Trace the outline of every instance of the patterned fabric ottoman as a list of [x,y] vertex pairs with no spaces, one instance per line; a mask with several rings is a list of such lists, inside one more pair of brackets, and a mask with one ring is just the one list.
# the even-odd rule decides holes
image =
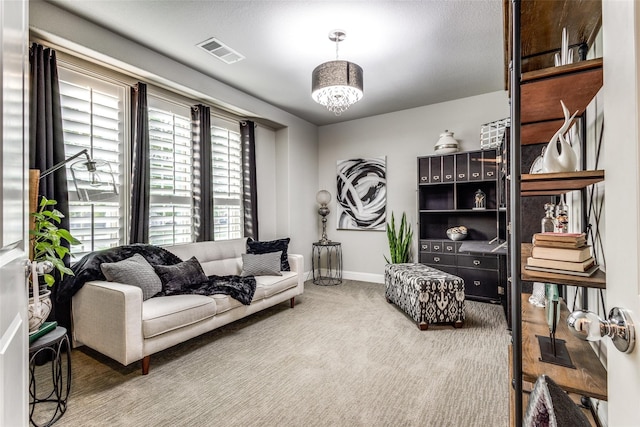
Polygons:
[[464,279],[418,263],[408,263],[406,264],[387,264],[385,270],[386,299],[390,303],[394,303],[416,321],[418,326],[422,330],[427,330],[428,324],[441,323],[453,323],[456,328],[462,327],[465,318],[464,301],[465,296],[464,289]]

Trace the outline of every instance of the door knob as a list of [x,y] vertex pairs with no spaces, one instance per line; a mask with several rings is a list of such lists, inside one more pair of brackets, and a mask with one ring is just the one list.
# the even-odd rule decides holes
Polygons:
[[572,312],[567,319],[567,324],[571,332],[578,337],[587,341],[599,341],[605,336],[609,336],[617,349],[624,353],[628,353],[632,352],[635,344],[635,329],[632,321],[628,313],[625,309],[615,307],[610,310],[608,319],[604,320],[593,312],[580,310]]

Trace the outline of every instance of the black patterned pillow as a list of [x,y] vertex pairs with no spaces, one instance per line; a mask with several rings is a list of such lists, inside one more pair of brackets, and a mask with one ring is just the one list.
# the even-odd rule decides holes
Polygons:
[[260,276],[264,275],[279,276],[283,276],[280,270],[281,266],[281,252],[273,252],[262,254],[242,254],[243,268],[241,275],[242,277],[251,276]]
[[121,261],[110,263],[104,263],[100,264],[100,268],[105,277],[108,281],[121,283],[136,286],[141,288],[143,293],[143,301],[148,299],[156,295],[162,291],[162,282],[152,267],[143,256],[139,254],[134,255]]
[[559,387],[551,378],[545,375],[541,375],[537,380],[529,397],[529,401],[523,421],[523,427],[589,427],[590,423],[577,404],[573,402],[566,392]]
[[288,255],[287,251],[290,238],[284,238],[271,241],[256,241],[249,239],[247,242],[247,253],[252,254],[263,254],[281,251],[281,271],[290,271],[290,266],[288,260]]
[[208,280],[199,262],[194,256],[187,260],[174,265],[165,266],[159,265],[154,267],[161,281],[163,293],[168,296],[182,293],[183,289],[198,285]]

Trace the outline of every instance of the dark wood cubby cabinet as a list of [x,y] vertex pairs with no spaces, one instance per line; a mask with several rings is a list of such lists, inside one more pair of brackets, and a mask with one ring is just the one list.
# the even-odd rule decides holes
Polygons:
[[[506,266],[505,255],[496,251],[506,239],[506,211],[504,191],[504,178],[501,173],[502,168],[501,150],[491,149],[418,157],[418,214],[419,262],[461,277],[465,280],[465,298],[484,302],[499,303],[505,298]],[[446,229],[463,225],[468,228],[468,237],[462,241],[451,241],[446,234]],[[474,209],[476,190],[482,190],[485,194],[485,209]]]

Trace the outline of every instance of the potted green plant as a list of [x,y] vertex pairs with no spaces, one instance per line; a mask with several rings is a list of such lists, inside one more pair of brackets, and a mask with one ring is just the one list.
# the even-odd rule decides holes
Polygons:
[[[70,252],[68,248],[63,245],[64,240],[72,245],[79,244],[78,240],[74,238],[68,230],[57,227],[64,215],[54,207],[58,202],[42,197],[37,211],[32,213],[33,228],[30,232],[30,241],[32,268],[31,280],[32,284],[32,295],[29,299],[29,332],[37,331],[41,324],[45,321],[51,310],[52,305],[49,290],[40,291],[40,284],[38,278],[36,263],[47,262],[60,273],[60,279],[66,274],[74,275],[73,271],[64,264],[64,259]],[[51,288],[56,280],[50,271],[43,274],[44,283]]]
[[394,214],[392,212],[391,223],[387,223],[386,228],[390,252],[390,260],[385,256],[386,263],[406,263],[411,262],[411,249],[413,233],[410,226],[406,220],[406,213],[403,212],[399,230],[396,229]]

